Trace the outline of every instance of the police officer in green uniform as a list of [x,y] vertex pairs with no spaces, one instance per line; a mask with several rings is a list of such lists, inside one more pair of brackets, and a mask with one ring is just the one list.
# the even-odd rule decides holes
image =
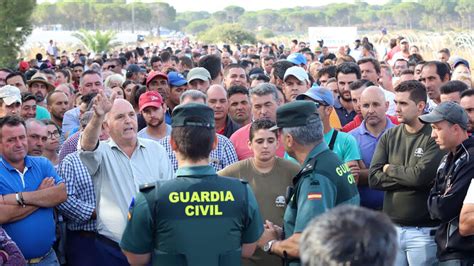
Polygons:
[[255,250],[256,242],[263,233],[263,223],[255,197],[249,185],[242,180],[218,176],[213,168],[209,164],[209,152],[218,145],[215,131],[213,110],[206,105],[194,103],[189,103],[175,108],[173,112],[172,130],[170,142],[178,160],[179,167],[175,179],[162,183],[148,184],[141,187],[140,192],[130,206],[129,219],[120,244],[130,264],[148,264],[152,256],[153,265],[241,265],[241,256],[250,257]]
[[264,251],[283,257],[287,265],[300,265],[299,256],[299,240],[302,232],[310,221],[315,217],[340,204],[350,204],[359,205],[360,200],[355,180],[348,166],[341,162],[337,155],[329,150],[324,138],[321,120],[317,112],[317,103],[305,101],[294,101],[277,108],[277,124],[273,129],[282,129],[281,141],[283,141],[287,153],[298,161],[303,167],[293,180],[293,187],[289,192],[289,201],[284,216],[284,229],[280,228],[267,220],[265,224],[265,231],[259,242]]

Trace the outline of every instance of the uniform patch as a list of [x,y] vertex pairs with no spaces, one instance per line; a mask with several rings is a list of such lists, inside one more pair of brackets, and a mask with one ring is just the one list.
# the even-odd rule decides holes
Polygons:
[[132,216],[132,211],[135,204],[135,200],[134,197],[133,197],[129,207],[128,214],[127,216],[128,220],[131,220]]
[[284,196],[278,196],[275,201],[275,203],[276,207],[280,208],[284,208],[286,204],[286,201]]
[[308,193],[307,199],[310,200],[318,200],[322,199],[322,193]]

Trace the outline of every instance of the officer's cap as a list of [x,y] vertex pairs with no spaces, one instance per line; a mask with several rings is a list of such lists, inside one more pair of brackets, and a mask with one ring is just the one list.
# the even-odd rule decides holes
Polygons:
[[176,107],[173,111],[172,116],[172,127],[178,127],[193,126],[211,128],[215,127],[214,113],[212,109],[206,105],[198,103],[187,103],[189,104],[180,105]]
[[275,130],[281,128],[298,127],[303,126],[320,121],[320,117],[316,110],[317,110],[317,103],[309,101],[295,101],[285,104],[277,109],[276,126],[272,127],[271,130]]

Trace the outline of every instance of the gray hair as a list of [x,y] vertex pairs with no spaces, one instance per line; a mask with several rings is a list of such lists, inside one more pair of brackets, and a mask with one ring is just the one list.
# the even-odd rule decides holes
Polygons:
[[122,85],[125,81],[124,77],[122,75],[118,74],[113,74],[109,76],[105,79],[104,85],[105,87],[109,87],[110,89],[110,83],[115,82],[119,82],[120,85]]
[[[322,123],[320,119],[312,123],[308,124],[304,126],[296,127],[283,128],[281,133],[291,135],[296,142],[301,145],[308,145],[317,144],[323,141],[323,127]],[[312,114],[311,117],[316,116],[319,118],[319,114]]]
[[205,104],[207,101],[207,95],[202,92],[198,90],[190,89],[192,90],[187,90],[181,94],[180,99],[180,104],[186,97],[190,97],[193,100],[203,99]]
[[252,95],[261,96],[269,95],[271,94],[276,102],[279,103],[280,100],[278,94],[276,86],[270,83],[262,83],[249,90],[249,95],[252,96]]
[[307,266],[365,265],[379,265],[390,266],[394,265],[396,255],[397,243],[397,234],[394,226],[386,214],[379,212],[356,206],[348,205],[341,205],[319,216],[312,220],[303,232],[300,241],[300,254],[302,265]]
[[29,129],[32,125],[33,124],[37,124],[44,127],[46,126],[46,123],[40,120],[38,120],[34,118],[30,118],[25,121],[25,127],[28,132],[28,127]]

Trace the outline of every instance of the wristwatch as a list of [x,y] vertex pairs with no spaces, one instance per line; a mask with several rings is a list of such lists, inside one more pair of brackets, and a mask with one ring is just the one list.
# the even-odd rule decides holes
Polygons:
[[271,250],[272,246],[277,240],[272,240],[268,241],[265,245],[264,244],[263,251],[269,254],[271,254]]

